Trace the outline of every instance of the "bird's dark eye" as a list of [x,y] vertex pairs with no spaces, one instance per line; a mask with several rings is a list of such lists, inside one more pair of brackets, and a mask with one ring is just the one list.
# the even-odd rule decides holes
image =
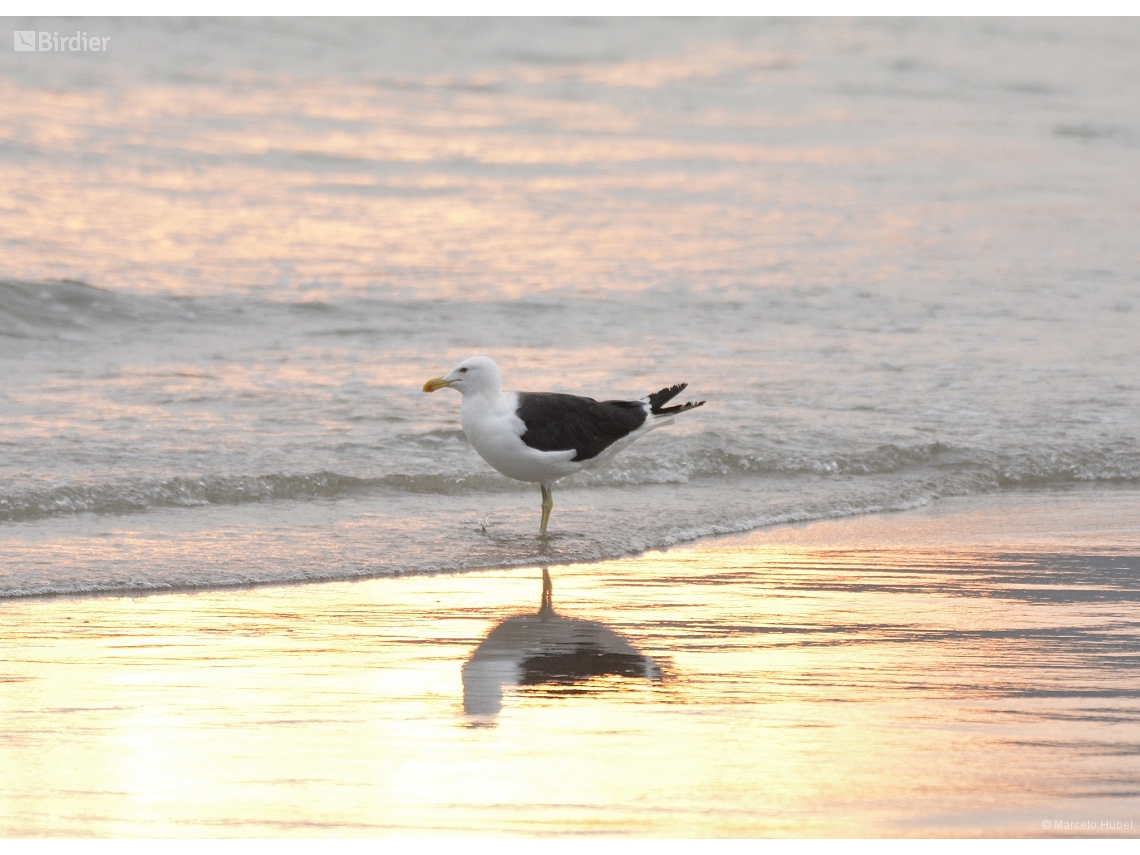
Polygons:
[[464,367],[460,369],[460,373],[467,373],[469,369],[466,367]]

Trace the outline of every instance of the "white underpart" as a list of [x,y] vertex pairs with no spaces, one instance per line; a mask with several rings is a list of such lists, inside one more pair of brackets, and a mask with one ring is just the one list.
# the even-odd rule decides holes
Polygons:
[[[609,446],[598,455],[588,460],[574,462],[577,449],[558,451],[541,451],[526,445],[521,438],[526,431],[526,425],[516,414],[519,402],[518,392],[501,392],[501,376],[495,363],[487,357],[472,357],[458,364],[445,378],[463,397],[460,414],[462,427],[469,441],[482,458],[500,473],[519,481],[549,484],[558,479],[597,465],[653,429],[673,421],[673,415],[651,415],[642,426]],[[642,400],[648,415],[650,403],[646,398]]]
[[527,446],[521,439],[526,430],[525,424],[516,414],[518,403],[518,394],[510,391],[496,396],[464,394],[460,413],[463,430],[480,456],[499,472],[513,479],[529,482],[551,482],[581,469],[584,462],[571,462],[577,452],[573,450],[545,452]]

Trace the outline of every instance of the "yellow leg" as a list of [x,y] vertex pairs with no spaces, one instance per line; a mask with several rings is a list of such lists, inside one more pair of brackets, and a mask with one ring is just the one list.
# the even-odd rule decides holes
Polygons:
[[548,523],[551,511],[553,507],[552,491],[552,487],[544,483],[540,485],[542,496],[542,513],[540,531],[540,536],[546,536]]

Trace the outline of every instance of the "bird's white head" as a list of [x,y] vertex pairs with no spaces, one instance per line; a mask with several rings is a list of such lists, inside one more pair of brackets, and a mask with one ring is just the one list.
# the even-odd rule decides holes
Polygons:
[[501,391],[501,373],[494,361],[487,356],[473,356],[464,360],[454,367],[447,375],[429,380],[423,387],[423,392],[432,392],[445,387],[454,388],[462,394],[487,394],[498,395]]

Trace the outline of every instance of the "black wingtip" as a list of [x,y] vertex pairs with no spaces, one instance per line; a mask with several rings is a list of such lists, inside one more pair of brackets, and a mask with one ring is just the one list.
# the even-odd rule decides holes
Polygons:
[[653,411],[656,414],[676,414],[705,405],[706,401],[698,401],[696,402],[687,402],[683,404],[663,408]]
[[682,383],[661,390],[648,396],[651,412],[656,415],[680,413],[703,405],[706,401],[690,402],[670,407],[662,406],[677,396],[687,387],[688,383]]

